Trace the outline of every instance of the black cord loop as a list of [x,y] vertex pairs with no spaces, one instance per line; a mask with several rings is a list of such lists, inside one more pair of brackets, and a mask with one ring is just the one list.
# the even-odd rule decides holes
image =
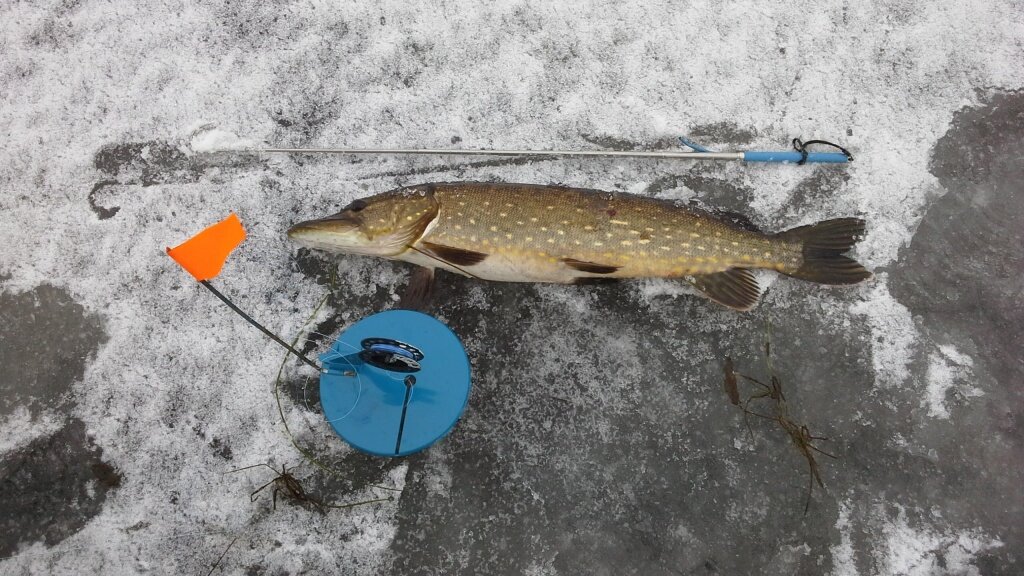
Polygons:
[[821,144],[833,147],[837,149],[846,156],[848,161],[852,162],[854,159],[852,154],[845,148],[837,144],[823,140],[814,140],[803,142],[798,138],[793,138],[793,146],[796,151],[801,153],[801,160],[796,163],[799,165],[803,165],[807,162],[808,154],[807,146],[814,144]]

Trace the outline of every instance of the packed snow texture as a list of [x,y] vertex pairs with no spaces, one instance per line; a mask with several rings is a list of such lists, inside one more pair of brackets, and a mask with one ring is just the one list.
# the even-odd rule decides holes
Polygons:
[[[46,455],[58,431],[81,422],[96,478],[76,487],[93,512],[71,530],[29,532],[14,511],[4,521],[4,574],[205,573],[237,537],[219,564],[224,573],[665,573],[981,574],[1019,572],[1024,564],[1020,363],[981,346],[976,326],[1012,333],[984,308],[945,316],[930,300],[956,293],[1017,303],[1021,292],[1020,243],[952,255],[947,268],[992,271],[992,282],[967,275],[931,282],[918,227],[938,238],[977,212],[991,246],[1019,236],[1002,183],[1018,163],[1022,131],[976,157],[962,151],[1008,113],[1020,115],[1024,72],[1024,5],[1017,1],[853,2],[507,2],[477,6],[454,2],[105,2],[72,0],[0,4],[0,116],[5,160],[0,164],[0,287],[25,332],[3,332],[4,361],[26,366],[3,373],[12,405],[0,412],[0,452],[7,499],[54,471]],[[204,292],[163,251],[234,211],[250,233],[215,282],[242,307],[281,334],[320,351],[345,324],[394,305],[410,269],[385,261],[298,252],[282,234],[293,221],[333,213],[353,199],[408,184],[444,180],[501,180],[625,191],[742,212],[768,231],[858,214],[870,227],[855,256],[878,274],[869,284],[831,289],[762,274],[771,289],[758,311],[746,316],[718,308],[671,281],[652,280],[607,287],[488,285],[444,275],[430,312],[456,329],[473,360],[474,388],[468,411],[451,436],[425,453],[398,462],[361,457],[335,438],[309,399],[312,371],[289,359],[284,370],[283,412],[298,441],[346,475],[340,480],[305,462],[284,432],[273,391],[283,352]],[[848,166],[796,167],[630,160],[489,159],[262,155],[243,151],[254,147],[675,148],[682,133],[714,149],[785,149],[793,137],[832,139],[851,149],[857,160]],[[828,490],[817,490],[805,517],[806,463],[778,430],[756,421],[752,436],[721,390],[721,361],[732,354],[739,369],[765,376],[759,348],[770,316],[776,356],[792,409],[838,458],[818,457]],[[275,476],[267,467],[229,471],[262,462],[299,467],[294,474],[329,502],[390,501],[324,512],[253,492]],[[30,366],[25,349],[61,355],[60,319],[70,315],[102,326],[79,353],[82,370]],[[79,308],[27,303],[43,285],[58,291]],[[60,395],[40,396],[24,382],[60,383]]]
[[194,153],[207,153],[229,151],[251,150],[256,147],[253,142],[243,139],[232,133],[217,129],[205,123],[196,129],[192,134],[189,147]]

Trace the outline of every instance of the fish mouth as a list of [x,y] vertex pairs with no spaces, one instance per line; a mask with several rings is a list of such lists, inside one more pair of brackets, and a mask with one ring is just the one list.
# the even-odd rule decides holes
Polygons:
[[344,216],[334,216],[330,217],[299,222],[288,229],[287,236],[292,240],[312,248],[342,249],[363,244],[360,232],[360,222],[356,219]]
[[290,238],[297,239],[313,234],[338,234],[350,232],[359,228],[359,222],[352,218],[344,217],[330,217],[304,221],[295,224],[288,229],[287,234]]

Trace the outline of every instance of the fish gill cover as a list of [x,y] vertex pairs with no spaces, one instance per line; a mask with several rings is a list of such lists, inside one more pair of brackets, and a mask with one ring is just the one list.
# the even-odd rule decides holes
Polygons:
[[[1016,208],[1007,197],[1020,124],[1000,120],[1020,107],[1024,75],[1019,2],[819,3],[796,10],[791,2],[558,2],[491,5],[317,2],[107,3],[85,1],[0,4],[0,118],[6,155],[0,167],[0,273],[11,302],[43,285],[55,286],[101,323],[107,337],[72,383],[67,417],[83,423],[82,465],[102,461],[119,476],[116,489],[85,473],[68,476],[88,494],[72,533],[37,541],[30,525],[0,566],[3,573],[205,573],[239,533],[219,567],[229,573],[581,573],[1013,573],[1022,565],[1021,427],[1020,366],[1003,348],[1014,332],[996,320],[935,316],[936,304],[1019,301],[1019,234],[983,236],[1003,250],[976,253],[954,241],[945,260],[933,264],[920,243],[973,236],[955,225],[1010,229],[1013,222],[977,213],[979,204],[1009,217]],[[781,369],[800,420],[833,440],[822,474],[827,490],[803,517],[803,464],[784,438],[764,434],[751,442],[720,389],[721,361],[729,352],[745,366],[756,364],[761,319],[719,310],[665,280],[601,287],[487,285],[447,276],[431,310],[464,338],[477,376],[467,415],[449,438],[421,456],[385,463],[366,460],[329,436],[299,382],[310,374],[289,364],[286,419],[351,478],[326,480],[308,468],[296,473],[318,491],[364,499],[377,483],[403,489],[395,503],[327,513],[248,498],[270,472],[223,473],[259,461],[293,466],[301,460],[282,431],[271,389],[283,353],[219,305],[161,253],[165,246],[233,210],[246,222],[249,238],[219,276],[242,307],[286,336],[296,334],[325,294],[331,298],[313,322],[329,339],[340,328],[395,301],[410,272],[405,267],[355,257],[329,260],[294,253],[282,234],[295,221],[334,211],[357,197],[424,181],[469,179],[553,183],[688,200],[742,213],[777,230],[841,215],[860,215],[870,226],[856,258],[879,273],[873,283],[841,291],[766,277]],[[770,149],[794,136],[835,138],[858,156],[849,167],[783,168],[631,161],[501,159],[264,157],[207,152],[244,143],[407,147],[644,148],[675,146],[680,133],[709,145]],[[56,416],[27,407],[2,414],[3,462],[18,462],[65,428]],[[936,276],[937,267],[959,271],[962,260],[1003,285],[972,275]],[[988,148],[986,125],[1015,136]],[[941,159],[960,154],[973,159],[963,171]],[[983,143],[975,153],[953,144],[963,137]]]

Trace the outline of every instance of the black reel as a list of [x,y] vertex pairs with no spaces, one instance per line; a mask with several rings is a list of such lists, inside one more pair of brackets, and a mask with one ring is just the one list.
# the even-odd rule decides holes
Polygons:
[[359,354],[360,358],[366,363],[385,370],[403,373],[411,373],[421,370],[420,362],[424,357],[423,353],[414,346],[396,340],[381,338],[366,338],[361,343],[363,349]]

